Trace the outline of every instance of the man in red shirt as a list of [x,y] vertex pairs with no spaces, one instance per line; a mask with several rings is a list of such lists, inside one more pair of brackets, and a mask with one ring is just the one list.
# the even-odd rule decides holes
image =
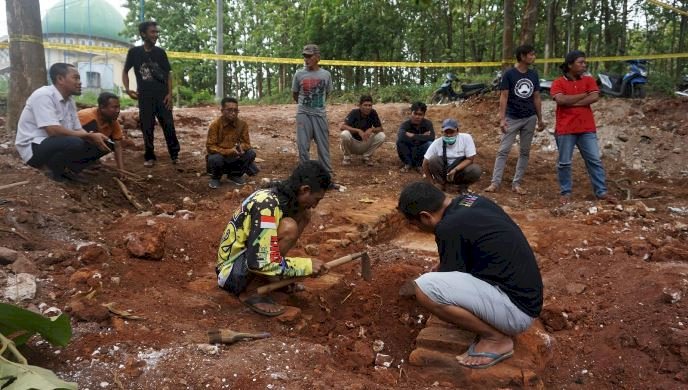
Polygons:
[[557,79],[552,83],[551,92],[552,98],[557,102],[556,115],[556,126],[555,136],[559,154],[557,167],[561,198],[560,203],[565,204],[570,201],[572,187],[571,168],[574,147],[578,147],[587,169],[595,195],[599,200],[616,201],[607,191],[605,173],[600,157],[600,151],[597,140],[596,131],[596,125],[590,105],[599,100],[599,90],[595,81],[592,77],[584,74],[587,68],[584,52],[575,49],[566,55],[564,63],[560,67],[564,76]]

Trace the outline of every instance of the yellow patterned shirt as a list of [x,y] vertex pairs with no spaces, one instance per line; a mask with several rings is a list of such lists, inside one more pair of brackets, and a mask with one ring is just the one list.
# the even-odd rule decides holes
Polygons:
[[278,197],[273,189],[263,189],[255,192],[244,200],[227,225],[222,236],[217,256],[216,270],[219,286],[236,294],[241,293],[246,287],[254,274],[287,278],[308,275],[312,274],[312,262],[310,258],[292,257],[284,257],[280,254],[277,231],[280,221],[283,217],[283,211],[280,206]]

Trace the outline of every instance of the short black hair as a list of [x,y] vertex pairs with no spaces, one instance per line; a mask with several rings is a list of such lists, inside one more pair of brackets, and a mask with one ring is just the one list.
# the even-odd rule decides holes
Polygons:
[[525,45],[518,46],[515,51],[515,56],[517,61],[521,61],[522,57],[522,56],[527,55],[532,52],[535,52],[535,48],[532,45],[528,44],[523,44]]
[[221,101],[221,107],[225,107],[223,106],[227,103],[234,103],[238,105],[238,103],[239,103],[237,99],[233,97],[224,97]]
[[371,95],[362,95],[359,100],[359,105],[364,103],[365,102],[369,102],[373,103],[373,99]]
[[280,200],[280,206],[282,206],[284,200],[284,208],[285,216],[292,217],[298,212],[299,206],[297,196],[299,189],[304,185],[308,185],[312,192],[326,191],[330,188],[332,181],[331,175],[327,170],[322,163],[316,160],[307,160],[299,163],[288,178],[284,180],[275,182],[274,186],[279,194]]
[[563,73],[567,73],[570,69],[570,65],[574,63],[577,59],[582,57],[586,57],[586,55],[583,51],[577,50],[573,50],[569,52],[568,52],[564,58],[564,63],[560,64],[560,68]]
[[151,26],[155,26],[157,27],[158,25],[156,21],[149,21],[151,20],[147,21],[141,22],[138,26],[140,36],[141,35],[145,34]]
[[97,99],[98,105],[100,107],[104,107],[108,105],[110,100],[111,99],[115,99],[119,100],[118,96],[110,92],[105,91],[107,92],[104,92],[100,93]]
[[432,213],[440,209],[445,201],[446,196],[443,192],[433,185],[424,181],[418,181],[410,184],[405,187],[400,194],[397,208],[404,216],[407,220],[419,220],[419,214],[423,211]]
[[66,76],[70,69],[71,68],[76,70],[76,67],[74,65],[65,63],[55,63],[50,67],[49,71],[49,75],[50,79],[53,84],[56,82],[58,76]]
[[425,103],[421,102],[414,102],[411,107],[411,111],[412,113],[418,111],[420,111],[424,113],[427,111],[427,106]]

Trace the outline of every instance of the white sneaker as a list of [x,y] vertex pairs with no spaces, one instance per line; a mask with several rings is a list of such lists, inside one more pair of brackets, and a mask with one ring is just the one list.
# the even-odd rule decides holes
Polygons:
[[143,165],[145,166],[143,167],[153,167],[155,164],[155,160],[146,160]]

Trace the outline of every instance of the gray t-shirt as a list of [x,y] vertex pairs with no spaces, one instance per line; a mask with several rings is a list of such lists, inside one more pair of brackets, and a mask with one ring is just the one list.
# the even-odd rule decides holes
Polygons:
[[59,125],[69,129],[78,130],[83,129],[78,119],[75,103],[71,96],[65,100],[58,90],[53,86],[45,86],[34,91],[28,99],[19,119],[18,124],[15,145],[20,156],[24,162],[28,162],[33,156],[31,143],[35,143],[39,144],[49,136],[43,127],[50,126]]
[[297,71],[294,76],[292,86],[292,92],[298,92],[298,106],[297,113],[302,114],[326,117],[326,112],[325,105],[327,96],[333,89],[331,76],[330,72],[321,68],[315,71],[309,71],[304,68]]

